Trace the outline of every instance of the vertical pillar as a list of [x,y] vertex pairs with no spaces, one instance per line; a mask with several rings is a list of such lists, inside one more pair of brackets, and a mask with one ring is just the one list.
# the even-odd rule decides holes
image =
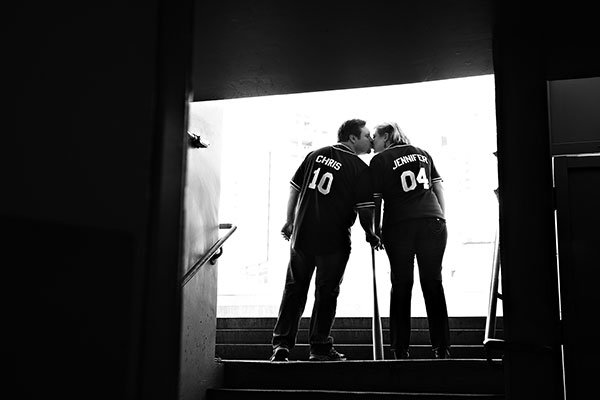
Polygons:
[[[515,6],[512,2],[497,2],[493,52],[496,81],[496,100],[498,131],[498,150],[501,260],[504,327],[507,346],[505,365],[507,399],[529,399],[533,398],[556,399],[562,398],[562,374],[559,347],[559,314],[550,147],[548,129],[543,31],[535,26],[537,11]],[[554,349],[545,352],[544,347]]]

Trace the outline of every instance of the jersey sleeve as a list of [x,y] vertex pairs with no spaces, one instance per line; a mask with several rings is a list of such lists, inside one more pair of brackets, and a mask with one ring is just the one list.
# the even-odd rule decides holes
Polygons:
[[383,195],[383,157],[372,157],[369,168],[369,172],[373,194],[373,197],[377,199],[381,199]]
[[290,181],[290,184],[295,190],[300,191],[302,186],[307,166],[308,162],[307,160],[312,152],[305,157],[305,158],[298,168]]
[[374,208],[375,204],[373,198],[372,182],[371,182],[369,170],[368,168],[364,168],[362,172],[358,175],[357,180],[355,192],[355,203],[354,207],[356,210],[368,208]]
[[427,153],[427,157],[429,158],[431,166],[431,179],[432,183],[442,182],[443,180],[437,170],[433,161],[432,157]]

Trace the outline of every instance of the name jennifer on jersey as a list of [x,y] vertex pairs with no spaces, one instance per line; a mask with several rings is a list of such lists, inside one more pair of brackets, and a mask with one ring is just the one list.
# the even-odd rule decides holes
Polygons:
[[342,164],[338,161],[329,158],[322,155],[318,155],[315,160],[316,163],[320,163],[333,168],[336,170],[340,170],[342,166]]
[[394,160],[394,165],[393,170],[394,170],[401,166],[410,162],[420,161],[425,163],[429,163],[427,157],[419,154],[408,154],[410,155],[403,156],[398,158]]

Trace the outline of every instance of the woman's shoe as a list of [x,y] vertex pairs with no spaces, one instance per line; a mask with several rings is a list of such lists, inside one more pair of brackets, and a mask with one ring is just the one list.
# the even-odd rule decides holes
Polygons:
[[408,349],[400,349],[398,350],[393,350],[392,352],[394,356],[394,359],[409,359],[410,356],[409,353]]

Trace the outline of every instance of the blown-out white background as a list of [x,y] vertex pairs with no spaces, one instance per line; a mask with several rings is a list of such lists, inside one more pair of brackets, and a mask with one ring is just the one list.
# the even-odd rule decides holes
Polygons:
[[[298,165],[310,150],[336,142],[338,126],[344,121],[353,118],[364,119],[370,129],[384,121],[396,121],[415,145],[429,152],[443,178],[446,196],[449,239],[443,266],[443,279],[450,316],[484,316],[487,312],[494,237],[498,219],[498,204],[493,190],[497,188],[496,131],[493,75],[482,76],[414,84],[231,100],[214,102],[223,108],[223,128],[222,185],[219,220],[237,225],[238,229],[224,246],[224,254],[219,260],[218,301],[218,317],[276,317],[283,288],[289,253],[289,242],[283,240],[279,232],[284,222],[290,179]],[[370,248],[357,221],[352,232],[353,248],[340,293],[337,316],[370,316],[372,312],[372,274]],[[384,251],[375,256],[381,316],[387,316],[389,311],[389,264]],[[416,268],[412,307],[414,316],[426,316]],[[312,285],[304,315],[309,316],[312,308],[314,289]],[[368,163],[373,154],[360,157]]]

